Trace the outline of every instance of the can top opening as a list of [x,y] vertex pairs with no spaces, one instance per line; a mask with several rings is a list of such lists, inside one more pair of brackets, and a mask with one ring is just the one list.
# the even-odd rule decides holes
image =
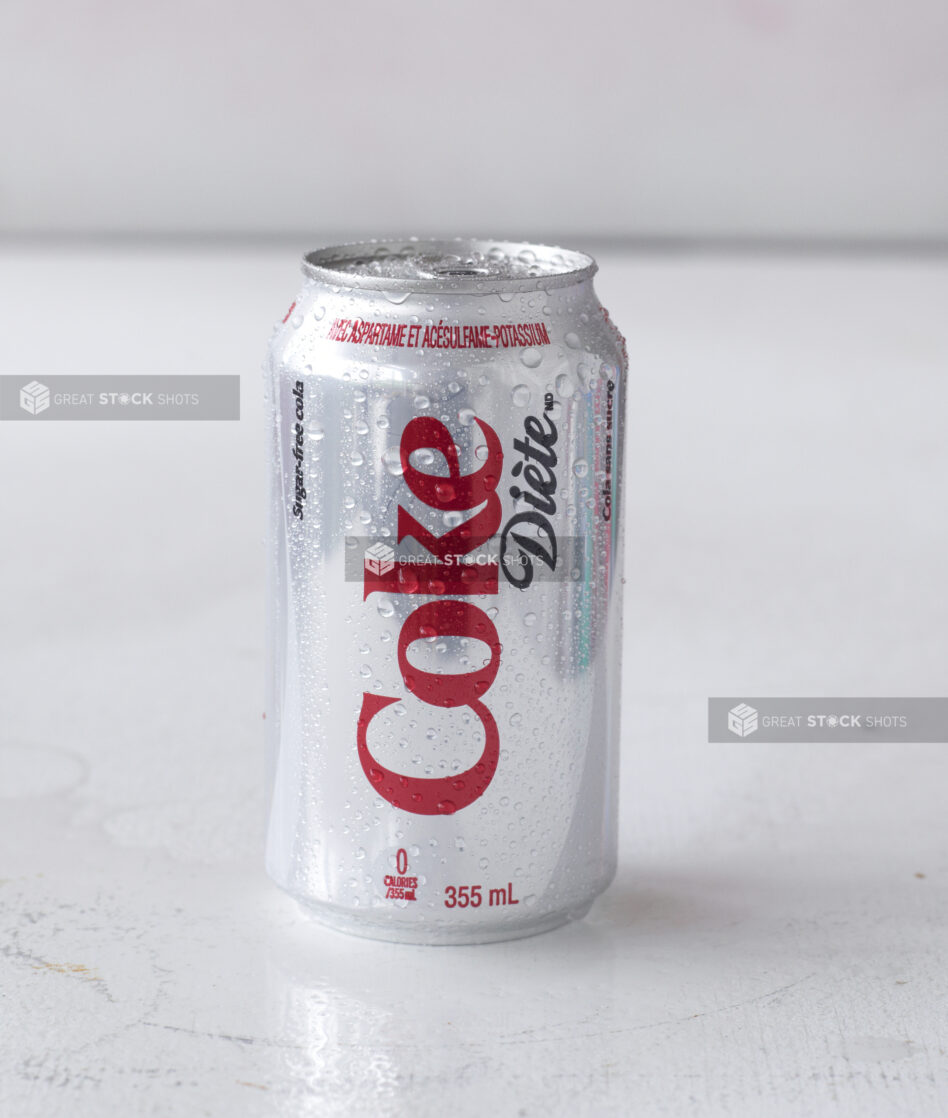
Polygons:
[[302,270],[306,276],[328,285],[361,289],[405,292],[453,292],[473,294],[489,294],[564,287],[587,280],[598,270],[595,261],[586,254],[557,247],[525,243],[462,238],[421,240],[414,238],[403,241],[379,240],[356,242],[319,249],[304,256]]

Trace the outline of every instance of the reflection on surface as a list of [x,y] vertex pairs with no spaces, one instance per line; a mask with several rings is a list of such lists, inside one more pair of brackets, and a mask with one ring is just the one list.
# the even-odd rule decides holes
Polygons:
[[282,929],[271,945],[268,957],[272,1004],[280,1016],[278,1030],[285,1044],[286,1071],[293,1082],[292,1100],[304,1114],[335,1115],[401,1113],[408,1096],[419,1100],[459,1085],[477,1086],[484,1099],[502,1101],[504,1084],[535,1064],[532,1059],[509,1060],[512,1048],[566,1037],[607,1010],[616,942],[591,925],[579,924],[527,940],[473,947],[420,947],[363,940],[327,930],[303,916],[294,926]]
[[[303,915],[279,929],[268,949],[270,993],[281,1038],[293,1113],[328,1115],[434,1113],[447,1092],[461,1088],[470,1093],[469,1113],[512,1113],[510,1099],[548,1099],[552,1108],[562,1105],[562,1093],[578,1095],[588,1107],[609,1098],[609,1067],[647,1067],[657,1049],[675,1035],[690,1045],[709,1015],[739,1010],[792,984],[799,970],[774,963],[766,939],[735,954],[730,941],[746,907],[741,882],[671,881],[635,886],[621,879],[581,922],[529,939],[472,947],[420,947],[363,940],[324,929]],[[692,979],[697,970],[705,971],[701,988]]]

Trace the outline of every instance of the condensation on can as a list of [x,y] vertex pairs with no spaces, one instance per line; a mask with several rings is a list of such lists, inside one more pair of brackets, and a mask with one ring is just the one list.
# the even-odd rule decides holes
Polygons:
[[475,943],[530,935],[582,916],[615,873],[621,633],[622,483],[626,346],[593,291],[594,260],[569,250],[509,242],[412,240],[350,244],[316,251],[303,258],[304,285],[272,337],[266,374],[270,416],[268,753],[269,773],[268,873],[323,922],[354,934],[414,943]]

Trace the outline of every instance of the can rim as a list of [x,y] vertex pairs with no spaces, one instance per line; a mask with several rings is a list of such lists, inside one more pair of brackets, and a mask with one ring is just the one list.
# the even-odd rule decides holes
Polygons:
[[[566,287],[590,279],[599,269],[592,255],[551,245],[478,238],[411,238],[402,239],[376,239],[345,242],[305,253],[301,266],[304,276],[333,287],[411,293],[445,292],[479,295],[520,292]],[[500,274],[460,266],[456,269],[440,268],[427,275],[407,276],[382,275],[369,270],[369,262],[393,256],[423,256],[459,257],[461,266],[465,257],[488,257],[492,253],[523,262],[523,254],[532,253],[534,260],[528,267],[546,269],[533,274]],[[353,270],[363,263],[365,257],[366,271]]]

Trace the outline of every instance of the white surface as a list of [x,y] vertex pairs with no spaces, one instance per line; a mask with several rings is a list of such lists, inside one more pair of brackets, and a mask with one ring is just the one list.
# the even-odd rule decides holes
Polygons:
[[707,745],[704,702],[709,694],[937,694],[945,692],[946,617],[945,435],[948,269],[944,264],[602,258],[600,294],[628,336],[633,367],[629,488],[629,564],[621,867],[617,882],[583,923],[530,940],[488,947],[427,949],[353,940],[314,926],[262,876],[262,448],[258,369],[270,325],[290,301],[298,278],[292,253],[6,255],[0,273],[0,370],[31,377],[66,371],[243,372],[243,421],[231,424],[0,424],[1,585],[0,648],[0,1113],[21,1118],[126,1116],[641,1115],[930,1115],[946,1112],[946,746]]
[[7,109],[0,124],[0,230],[323,231],[415,233],[454,232],[491,236],[620,235],[948,237],[948,8],[942,0],[692,0],[623,4],[615,0],[519,0],[332,4],[293,0],[262,4],[183,0],[124,5],[6,0],[0,15],[0,67]]

